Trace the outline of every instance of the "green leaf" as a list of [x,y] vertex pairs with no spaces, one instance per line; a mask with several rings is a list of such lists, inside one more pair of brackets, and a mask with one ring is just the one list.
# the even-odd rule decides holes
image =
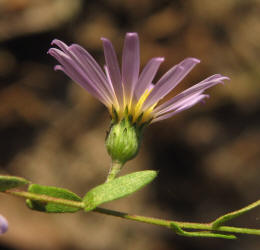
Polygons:
[[24,185],[28,184],[29,182],[29,181],[25,179],[20,177],[10,176],[2,176],[1,174],[0,179],[0,192],[6,191],[6,190],[18,187]]
[[98,186],[92,189],[87,193],[83,199],[85,206],[85,211],[90,211],[94,209],[99,205],[103,203],[115,200],[126,196],[131,194],[140,189],[152,181],[157,175],[156,171],[147,170],[133,173],[120,177]]
[[[54,198],[53,201],[55,201],[55,198],[66,199],[64,200],[81,202],[82,200],[81,198],[74,193],[66,189],[50,186],[45,186],[34,184],[33,184],[29,186],[28,191],[31,193],[42,195],[46,195]],[[80,210],[80,208],[67,205],[59,204],[58,204],[54,202],[38,201],[38,200],[27,199],[26,202],[27,206],[31,209],[43,212],[52,213],[71,213]]]
[[243,208],[221,216],[214,221],[213,220],[212,225],[213,229],[216,229],[224,224],[228,221],[237,218],[237,217],[242,215],[247,212],[248,212],[253,209],[259,206],[260,206],[260,200],[257,201]]
[[187,237],[206,237],[219,238],[230,239],[234,239],[238,238],[234,235],[228,234],[223,234],[207,231],[196,231],[192,232],[184,231],[178,224],[174,222],[170,222],[170,228],[175,231],[176,234]]

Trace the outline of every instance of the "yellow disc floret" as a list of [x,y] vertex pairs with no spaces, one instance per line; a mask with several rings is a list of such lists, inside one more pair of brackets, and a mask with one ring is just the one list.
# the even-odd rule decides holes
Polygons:
[[139,99],[138,101],[134,101],[131,97],[128,101],[127,98],[124,98],[124,105],[121,107],[117,108],[114,106],[109,107],[109,111],[111,115],[114,120],[121,121],[126,115],[132,117],[132,122],[134,123],[138,122],[138,123],[142,124],[151,120],[152,116],[152,112],[157,103],[153,104],[152,106],[145,110],[142,109],[143,105],[150,93],[151,93],[152,89],[146,89],[146,90],[143,94]]

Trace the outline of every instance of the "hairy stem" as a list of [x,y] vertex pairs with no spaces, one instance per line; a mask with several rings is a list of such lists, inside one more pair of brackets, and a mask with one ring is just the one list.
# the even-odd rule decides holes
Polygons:
[[107,177],[106,182],[108,182],[114,179],[121,170],[123,166],[123,164],[115,161],[112,161],[112,163],[111,167],[109,171],[109,173]]

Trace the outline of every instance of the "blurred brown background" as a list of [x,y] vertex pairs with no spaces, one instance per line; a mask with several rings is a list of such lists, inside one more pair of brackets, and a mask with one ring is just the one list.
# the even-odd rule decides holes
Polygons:
[[[92,1],[68,0],[0,0],[0,173],[22,176],[42,185],[54,185],[70,189],[83,196],[88,189],[103,182],[109,168],[109,160],[104,145],[105,132],[109,125],[108,112],[100,103],[71,81],[63,73],[52,71],[56,61],[46,53],[53,38],[58,38],[68,43],[79,43],[90,51],[100,63],[104,63],[100,37],[104,36],[112,40],[120,57],[125,32],[136,31],[140,36],[142,66],[150,57],[163,56],[167,59],[160,69],[159,76],[172,66],[188,56],[198,57],[202,61],[176,90],[179,91],[215,73],[220,73],[228,76],[232,79],[223,86],[219,85],[210,90],[211,97],[205,105],[199,105],[171,119],[150,126],[146,131],[140,155],[126,165],[123,174],[139,170],[151,169],[159,170],[159,177],[149,186],[128,198],[105,205],[105,207],[144,215],[187,221],[207,222],[224,213],[240,208],[260,198],[260,126],[260,86],[259,82],[260,70],[260,2],[256,0],[180,1],[125,0]],[[236,241],[216,239],[193,239],[177,236],[169,230],[151,225],[145,225],[91,213],[61,214],[44,214],[27,210],[22,199],[0,195],[0,213],[9,219],[10,227],[8,233],[0,237],[0,249],[31,249],[144,250],[184,250],[193,249],[258,250],[260,243],[260,238],[255,236],[242,236]],[[260,228],[259,209],[234,221],[232,224]]]

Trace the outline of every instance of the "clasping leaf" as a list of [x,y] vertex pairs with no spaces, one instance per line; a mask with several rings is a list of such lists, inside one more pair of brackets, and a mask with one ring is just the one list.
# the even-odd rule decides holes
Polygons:
[[[66,189],[50,186],[44,186],[36,184],[33,184],[29,186],[28,191],[31,193],[42,195],[46,195],[50,197],[58,198],[67,200],[71,201],[75,201],[82,202],[81,198],[72,192]],[[78,207],[69,206],[69,205],[58,204],[54,202],[39,201],[37,200],[27,199],[26,202],[27,206],[31,209],[43,212],[52,213],[64,213],[68,212],[73,213],[81,209]]]
[[25,179],[20,177],[10,176],[2,176],[1,174],[0,179],[0,192],[6,191],[6,190],[18,187],[24,185],[28,184],[29,182],[29,181]]
[[83,201],[85,204],[85,211],[90,211],[94,209],[99,205],[103,203],[115,200],[129,195],[135,192],[143,187],[149,183],[157,176],[157,171],[147,170],[145,171],[141,171],[133,173],[120,177],[98,186],[92,189],[87,193],[83,199]]

